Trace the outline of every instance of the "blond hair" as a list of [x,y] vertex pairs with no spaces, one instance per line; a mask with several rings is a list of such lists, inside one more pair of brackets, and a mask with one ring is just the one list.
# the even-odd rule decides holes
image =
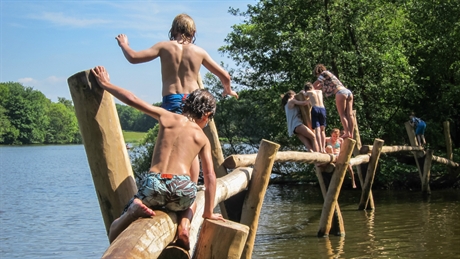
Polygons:
[[180,34],[182,41],[187,42],[194,43],[196,38],[195,39],[196,27],[194,21],[190,16],[184,13],[176,16],[173,21],[169,33],[169,38],[170,40],[174,40],[177,35]]

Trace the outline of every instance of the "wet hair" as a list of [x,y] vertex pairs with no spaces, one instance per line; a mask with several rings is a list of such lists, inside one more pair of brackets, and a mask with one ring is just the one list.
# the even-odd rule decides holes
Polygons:
[[312,88],[313,90],[313,86],[311,82],[306,82],[304,86],[304,90],[307,91],[311,90]]
[[281,105],[283,109],[284,107],[287,103],[290,98],[296,94],[293,90],[289,90],[289,91],[285,93],[285,94],[281,96],[282,98]]
[[197,89],[187,95],[187,96],[183,103],[183,107],[182,108],[183,114],[194,119],[200,119],[209,112],[208,119],[211,120],[215,114],[216,110],[216,100],[212,94],[208,91],[204,89]]
[[319,76],[322,72],[327,70],[325,66],[322,64],[317,64],[314,69],[313,71],[313,75],[316,77],[318,77],[318,74]]
[[170,40],[174,40],[177,34],[180,34],[183,41],[187,41],[193,43],[195,42],[196,38],[195,39],[196,27],[194,21],[190,16],[184,13],[176,16],[173,21],[168,35]]

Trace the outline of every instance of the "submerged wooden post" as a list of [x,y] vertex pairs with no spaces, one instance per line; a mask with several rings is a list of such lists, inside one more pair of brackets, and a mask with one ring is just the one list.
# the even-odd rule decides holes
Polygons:
[[430,195],[431,193],[431,191],[429,187],[430,174],[432,161],[433,159],[433,155],[434,151],[432,150],[427,150],[424,162],[423,170],[422,183],[422,194],[426,195]]
[[360,202],[359,206],[359,210],[364,210],[368,208],[369,207],[370,209],[374,209],[374,206],[368,206],[369,203],[372,186],[374,179],[379,159],[384,141],[380,139],[375,139],[374,142],[372,152],[369,163],[368,164],[368,169],[366,175],[366,176],[362,190],[362,193]]
[[217,258],[236,259],[240,259],[241,255],[243,251],[245,242],[246,242],[249,230],[248,226],[228,220],[226,222],[206,219],[203,224],[201,229],[193,259],[212,259]]
[[108,231],[113,220],[119,217],[124,207],[137,191],[135,182],[129,157],[123,137],[118,115],[112,95],[102,89],[98,84],[90,70],[86,70],[75,74],[68,78],[68,83],[86,153],[94,184],[106,229]]
[[[332,225],[332,221],[334,210],[335,209],[340,191],[352,153],[356,142],[355,140],[348,138],[344,140],[344,142],[336,162],[336,168],[334,172],[330,183],[328,189],[326,198],[324,202],[320,220],[320,225],[318,233],[318,237],[328,236]],[[346,233],[342,232],[341,235],[343,235]]]
[[446,147],[446,151],[447,159],[451,160],[453,159],[452,144],[452,140],[450,132],[450,126],[449,121],[444,121],[443,124],[444,130],[444,134]]
[[[418,146],[416,136],[413,128],[410,124],[409,122],[405,122],[405,125],[406,131],[408,135],[411,146],[415,146],[414,147]],[[413,151],[414,158],[416,162],[417,168],[419,172],[419,176],[421,181],[421,185],[423,185],[423,177],[422,166],[424,165],[420,165],[418,157],[420,156],[419,154],[424,152],[420,151]],[[427,191],[430,192],[430,188],[428,184]],[[423,187],[424,186],[420,187],[423,188]]]
[[262,207],[264,198],[270,178],[276,154],[280,146],[280,145],[263,139],[261,142],[256,160],[254,166],[252,179],[249,184],[247,194],[244,203],[240,223],[247,225],[250,229],[241,259],[249,259],[251,258],[258,226],[258,220]]

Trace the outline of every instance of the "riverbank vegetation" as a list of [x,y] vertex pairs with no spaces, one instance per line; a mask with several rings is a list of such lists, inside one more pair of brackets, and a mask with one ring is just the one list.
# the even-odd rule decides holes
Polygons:
[[[236,62],[236,68],[230,68],[233,87],[239,91],[239,99],[221,97],[222,88],[218,79],[207,73],[202,81],[218,97],[218,106],[215,118],[219,136],[225,140],[224,156],[242,152],[249,147],[256,150],[262,138],[281,144],[281,150],[304,150],[297,138],[288,138],[284,112],[280,105],[280,95],[291,89],[297,92],[301,90],[305,82],[315,80],[312,71],[317,63],[325,64],[354,94],[354,107],[363,144],[371,144],[375,138],[383,139],[386,145],[400,145],[409,144],[404,125],[413,111],[427,123],[426,137],[429,148],[435,150],[436,155],[445,157],[446,148],[443,130],[443,121],[449,121],[454,153],[454,161],[460,161],[460,15],[460,6],[457,1],[442,0],[366,1],[321,1],[267,0],[248,6],[247,10],[230,9],[230,14],[241,17],[241,23],[233,26],[220,51]],[[70,101],[61,98],[56,105],[31,88],[25,87],[22,91],[17,83],[0,83],[0,144],[15,144],[75,142],[80,141],[75,125]],[[386,188],[399,187],[410,188],[403,183],[417,173],[416,167],[407,165],[411,159],[404,156],[388,156],[381,159],[376,184],[381,183]],[[144,131],[151,129],[142,143],[153,143],[156,122],[127,106],[117,105],[122,129],[130,131]],[[315,180],[312,168],[275,164],[274,172],[282,177],[308,181]],[[459,180],[459,172],[450,170],[444,166],[434,164],[432,172],[432,180],[452,185]],[[326,98],[325,103],[328,115],[327,130],[341,126],[333,98]],[[141,160],[138,155],[132,166],[143,171],[150,160]],[[51,114],[57,114],[66,120],[51,120]]]

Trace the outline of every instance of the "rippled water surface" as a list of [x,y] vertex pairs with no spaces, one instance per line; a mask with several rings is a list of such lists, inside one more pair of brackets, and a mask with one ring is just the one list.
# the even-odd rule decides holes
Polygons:
[[[345,225],[346,237],[316,238],[322,206],[322,198],[318,188],[306,185],[269,185],[264,203],[252,258],[460,258],[460,190],[433,191],[431,197],[423,199],[419,191],[373,191],[376,211],[357,211],[361,190],[343,190],[339,199]],[[52,146],[0,147],[0,198],[0,258],[100,258],[109,245],[83,145]]]

